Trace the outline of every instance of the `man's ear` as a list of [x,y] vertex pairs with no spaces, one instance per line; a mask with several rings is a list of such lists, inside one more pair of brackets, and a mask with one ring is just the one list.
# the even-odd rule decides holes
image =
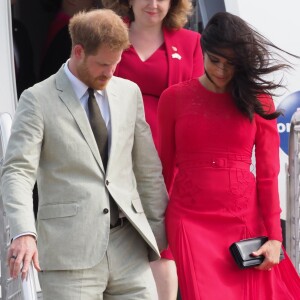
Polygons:
[[73,51],[75,58],[80,59],[82,59],[83,58],[85,54],[83,46],[79,44],[78,44],[74,46]]

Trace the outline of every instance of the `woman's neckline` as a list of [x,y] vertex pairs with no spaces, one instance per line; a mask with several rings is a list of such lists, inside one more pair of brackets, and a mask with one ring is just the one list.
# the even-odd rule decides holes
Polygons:
[[203,76],[199,77],[196,79],[198,83],[206,92],[216,95],[230,95],[230,92],[229,91],[219,92],[213,91],[205,86],[201,81],[201,77]]

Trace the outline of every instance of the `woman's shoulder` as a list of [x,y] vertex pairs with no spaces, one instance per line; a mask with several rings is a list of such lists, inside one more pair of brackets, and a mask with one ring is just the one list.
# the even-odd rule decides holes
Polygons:
[[258,99],[262,106],[265,112],[270,113],[270,112],[274,112],[275,109],[275,105],[273,100],[271,96],[267,94],[262,94],[258,96]]
[[164,30],[166,35],[172,37],[174,37],[184,39],[199,39],[200,37],[200,33],[185,28],[175,29],[169,29],[165,28]]
[[161,95],[159,102],[159,111],[164,112],[168,115],[172,115],[177,118],[186,108],[191,106],[190,105],[199,93],[199,87],[200,85],[198,79],[192,79],[187,81],[186,81],[175,84],[167,88]]
[[198,78],[193,78],[195,79],[192,79],[185,81],[172,85],[165,90],[164,91],[162,94],[162,95],[167,96],[176,95],[178,99],[178,96],[185,95],[188,93],[195,91],[195,87],[197,90],[199,87],[199,83]]

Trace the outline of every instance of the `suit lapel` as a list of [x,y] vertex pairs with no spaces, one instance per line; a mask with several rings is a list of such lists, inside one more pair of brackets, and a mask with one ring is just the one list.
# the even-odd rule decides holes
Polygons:
[[60,99],[62,100],[74,118],[79,128],[95,158],[102,171],[104,172],[104,168],[96,142],[92,131],[85,111],[81,105],[79,100],[76,96],[70,83],[62,67],[56,75],[56,85]]
[[115,85],[114,79],[112,78],[109,83],[106,89],[106,92],[110,110],[110,114],[111,134],[111,142],[107,169],[108,171],[112,163],[114,154],[116,149],[118,140],[119,124],[119,119],[120,121],[119,115],[121,111],[121,109],[118,95],[117,88]]

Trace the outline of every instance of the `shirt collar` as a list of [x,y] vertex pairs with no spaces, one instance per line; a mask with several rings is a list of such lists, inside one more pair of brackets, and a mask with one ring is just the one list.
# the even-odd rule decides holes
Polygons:
[[[76,95],[78,99],[80,99],[86,94],[88,87],[85,83],[84,83],[78,78],[74,75],[72,74],[68,66],[69,60],[69,58],[66,63],[64,65],[64,71],[66,74],[66,75],[70,81]],[[104,91],[102,90],[96,90],[96,92],[103,96],[104,96]]]

